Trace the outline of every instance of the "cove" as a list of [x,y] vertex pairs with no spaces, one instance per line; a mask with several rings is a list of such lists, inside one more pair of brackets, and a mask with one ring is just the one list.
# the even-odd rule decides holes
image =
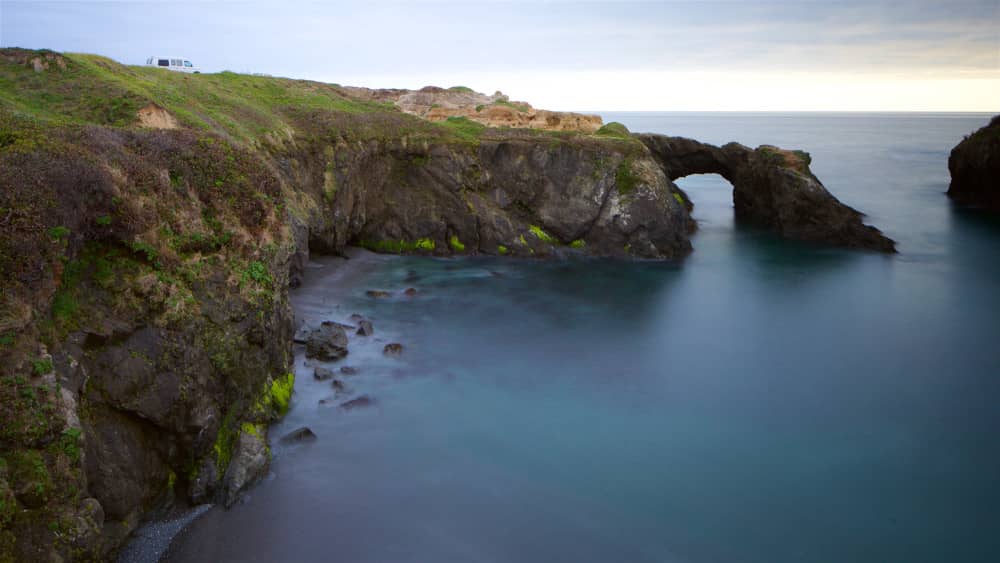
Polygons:
[[[298,318],[345,321],[357,311],[374,321],[372,340],[352,336],[349,356],[336,365],[358,366],[360,374],[343,378],[354,394],[374,397],[375,405],[346,412],[317,403],[335,395],[328,382],[315,382],[300,353],[296,357],[297,384],[292,409],[271,436],[308,424],[319,436],[315,444],[276,446],[272,474],[231,511],[211,510],[175,540],[167,561],[790,561],[989,561],[1000,546],[995,531],[1000,428],[1000,355],[993,346],[1000,331],[1000,272],[994,258],[1000,246],[1000,224],[946,204],[948,150],[981,116],[742,115],[615,114],[633,130],[696,136],[718,144],[735,137],[751,145],[755,135],[786,146],[809,146],[816,172],[843,201],[869,212],[871,221],[900,244],[896,257],[792,243],[734,221],[730,186],[715,176],[691,176],[678,182],[695,203],[694,252],[682,262],[587,260],[436,259],[366,255],[347,268],[330,258],[312,262],[292,298]],[[407,346],[400,359],[383,358],[380,347],[391,341]],[[368,288],[393,291],[389,299],[369,299]],[[419,291],[412,299],[400,294],[411,285]]]

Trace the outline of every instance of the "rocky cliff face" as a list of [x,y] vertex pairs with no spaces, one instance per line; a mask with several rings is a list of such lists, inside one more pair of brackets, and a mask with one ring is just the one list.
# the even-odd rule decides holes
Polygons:
[[299,277],[310,252],[336,253],[353,244],[384,252],[441,255],[487,254],[543,257],[570,251],[603,257],[680,258],[690,251],[690,204],[671,181],[688,173],[717,172],[734,183],[738,212],[769,224],[786,236],[883,250],[892,247],[823,189],[804,163],[775,148],[715,147],[661,136],[632,136],[622,127],[604,127],[593,135],[489,128],[465,118],[433,123],[323,84],[230,74],[194,76],[122,66],[103,58],[0,49],[0,122],[0,561],[108,558],[142,519],[178,503],[231,502],[268,467],[267,424],[286,410],[293,387],[289,369],[292,319],[286,291]]
[[956,202],[1000,212],[1000,114],[992,119],[990,123],[967,137],[953,149],[949,157],[948,165],[951,176],[951,183],[947,193]]

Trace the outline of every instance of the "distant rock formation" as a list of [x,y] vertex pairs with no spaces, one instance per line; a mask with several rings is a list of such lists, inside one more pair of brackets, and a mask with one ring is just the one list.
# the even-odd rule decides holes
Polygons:
[[367,88],[345,87],[346,92],[358,98],[393,103],[403,111],[433,121],[443,121],[449,118],[463,117],[490,127],[526,128],[555,131],[572,131],[590,133],[597,131],[603,125],[600,116],[534,109],[528,102],[512,101],[499,91],[489,96],[461,86],[449,88],[428,86],[419,90],[387,89],[372,90]]
[[736,216],[769,228],[790,239],[885,252],[895,252],[895,243],[876,228],[862,224],[862,214],[841,202],[828,191],[809,168],[811,159],[808,153],[801,151],[790,151],[767,145],[753,149],[737,143],[731,143],[718,147],[690,139],[649,134],[635,135],[647,146],[671,180],[693,174],[713,173],[721,175],[733,185],[733,197]]
[[951,175],[951,183],[947,193],[955,202],[976,206],[1000,212],[1000,114],[993,118],[989,124],[968,136],[951,151],[948,164]]

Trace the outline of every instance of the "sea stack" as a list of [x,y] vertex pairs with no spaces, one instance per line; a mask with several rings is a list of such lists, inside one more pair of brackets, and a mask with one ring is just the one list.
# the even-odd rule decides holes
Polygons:
[[1000,115],[996,115],[988,125],[968,136],[952,150],[949,158],[948,165],[951,176],[951,183],[947,193],[955,202],[1000,212]]

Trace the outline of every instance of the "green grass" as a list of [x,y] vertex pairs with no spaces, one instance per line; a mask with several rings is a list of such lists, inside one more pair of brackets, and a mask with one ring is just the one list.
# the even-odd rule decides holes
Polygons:
[[245,284],[251,281],[259,285],[266,286],[270,286],[272,282],[272,278],[268,271],[267,267],[263,262],[255,261],[250,263],[241,275],[241,281]]
[[493,103],[494,106],[499,106],[508,107],[522,113],[526,113],[529,111],[527,107],[518,104],[512,103],[506,100],[498,100]]
[[465,117],[457,116],[452,116],[445,121],[438,124],[445,128],[461,140],[475,142],[479,140],[482,134],[486,129],[485,125],[472,121]]
[[49,229],[48,233],[51,239],[57,241],[61,240],[65,238],[69,235],[70,231],[67,227],[63,226],[56,226]]
[[53,362],[49,359],[40,359],[32,361],[32,370],[35,375],[43,375],[49,373],[53,370]]
[[448,90],[456,92],[469,93],[474,93],[474,89],[464,86],[453,86],[449,88],[448,89]]
[[640,182],[639,178],[635,174],[632,168],[633,161],[632,157],[625,157],[620,163],[616,169],[616,186],[619,194],[626,195],[634,191]]
[[626,126],[618,122],[611,122],[604,125],[594,133],[595,135],[600,136],[620,138],[630,138],[631,135]]
[[[335,86],[317,82],[223,72],[214,74],[182,74],[151,67],[122,65],[102,56],[84,54],[63,54],[66,69],[51,65],[48,70],[37,73],[26,64],[0,63],[0,107],[47,121],[59,123],[87,123],[116,126],[133,125],[139,109],[151,103],[162,106],[185,126],[224,133],[243,141],[253,141],[270,132],[279,132],[294,127],[294,114],[310,110],[320,110],[352,114],[394,111],[387,104],[350,99]],[[18,49],[2,49],[0,54],[16,57],[20,53],[30,58],[31,52]]]

